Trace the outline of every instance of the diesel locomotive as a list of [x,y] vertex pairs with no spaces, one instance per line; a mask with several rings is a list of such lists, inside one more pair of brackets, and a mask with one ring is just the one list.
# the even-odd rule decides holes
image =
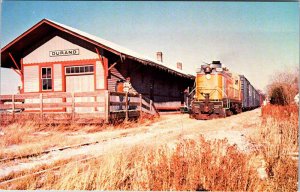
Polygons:
[[226,67],[222,67],[222,63],[219,61],[214,61],[210,64],[201,65],[201,68],[198,69],[195,81],[194,95],[191,101],[189,111],[191,118],[200,119],[208,119],[220,117],[224,117],[239,113],[245,110],[255,108],[260,106],[260,96],[258,92],[243,75],[236,74],[229,71]]

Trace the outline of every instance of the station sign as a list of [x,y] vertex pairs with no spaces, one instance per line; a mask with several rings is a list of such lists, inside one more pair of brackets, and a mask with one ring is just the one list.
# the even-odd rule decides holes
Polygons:
[[79,55],[79,49],[69,49],[65,50],[59,50],[49,51],[49,56],[51,57],[64,56]]

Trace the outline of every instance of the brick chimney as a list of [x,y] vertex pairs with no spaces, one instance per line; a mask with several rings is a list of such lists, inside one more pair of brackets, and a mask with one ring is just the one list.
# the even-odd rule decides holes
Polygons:
[[162,52],[157,52],[157,61],[162,62],[163,62],[163,56]]
[[183,70],[182,69],[182,63],[181,62],[177,62],[176,66],[177,64],[177,69]]

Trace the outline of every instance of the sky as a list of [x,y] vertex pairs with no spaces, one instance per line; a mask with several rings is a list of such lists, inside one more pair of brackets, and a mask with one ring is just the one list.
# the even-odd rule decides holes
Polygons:
[[[295,70],[299,65],[299,2],[293,2],[179,2],[147,2],[135,1],[127,2],[91,1],[87,2],[73,1],[25,1],[2,1],[1,12],[1,47],[3,47],[44,18],[49,19],[97,36],[133,50],[144,55],[155,58],[157,51],[163,51],[163,61],[166,66],[176,66],[176,62],[183,62],[183,70],[192,74],[196,75],[196,68],[201,66],[203,62],[208,63],[214,60],[219,60],[233,72],[245,75],[252,84],[258,89],[265,90],[271,76],[278,71]],[[15,93],[20,82],[19,77],[10,69],[1,69],[1,94]]]

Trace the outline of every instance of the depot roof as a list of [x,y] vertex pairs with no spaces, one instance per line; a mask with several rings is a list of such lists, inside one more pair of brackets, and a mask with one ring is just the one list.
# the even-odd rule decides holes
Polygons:
[[43,19],[11,42],[1,49],[1,67],[8,68],[17,68],[8,54],[11,53],[17,62],[20,61],[21,58],[24,57],[24,52],[28,52],[28,48],[40,41],[46,36],[52,34],[58,30],[81,39],[95,46],[106,50],[118,55],[122,55],[126,57],[137,61],[145,65],[148,65],[159,68],[168,72],[176,75],[181,76],[192,79],[194,78],[194,76],[185,72],[174,67],[167,67],[161,62],[154,60],[153,59],[121,46],[109,41],[90,34],[57,22],[47,19]]

